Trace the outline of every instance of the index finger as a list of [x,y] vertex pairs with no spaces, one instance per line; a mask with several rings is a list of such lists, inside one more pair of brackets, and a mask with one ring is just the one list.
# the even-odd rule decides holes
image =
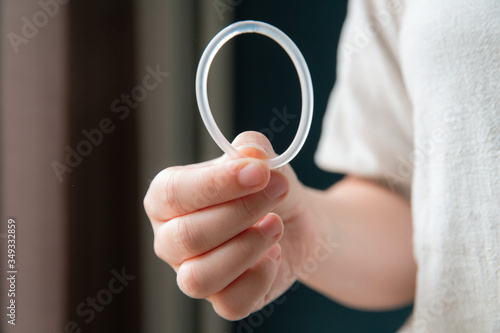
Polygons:
[[165,221],[208,207],[236,199],[259,191],[265,188],[270,178],[270,170],[266,163],[258,159],[250,158],[242,158],[221,163],[205,164],[195,167],[178,167],[168,168],[159,173],[152,182],[144,200],[144,204],[146,212],[150,218],[159,221]]

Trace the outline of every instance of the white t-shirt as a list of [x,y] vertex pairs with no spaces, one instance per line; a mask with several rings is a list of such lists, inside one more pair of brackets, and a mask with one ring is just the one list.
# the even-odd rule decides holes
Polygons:
[[316,155],[316,163],[326,170],[363,176],[377,180],[410,199],[412,204],[414,239],[414,253],[418,266],[417,286],[414,313],[401,332],[472,332],[476,333],[500,332],[500,0],[421,0],[417,1],[393,0],[351,0],[340,43],[338,57],[338,77],[324,121],[322,137]]

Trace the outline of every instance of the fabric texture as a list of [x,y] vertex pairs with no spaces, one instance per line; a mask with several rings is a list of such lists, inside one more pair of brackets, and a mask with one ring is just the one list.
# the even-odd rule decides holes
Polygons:
[[414,255],[418,265],[417,288],[414,313],[400,332],[500,332],[500,2],[493,0],[471,1],[459,0],[428,1],[372,0],[368,1],[351,1],[339,48],[338,61],[338,77],[324,121],[322,137],[316,155],[316,163],[326,170],[357,175],[377,180],[411,200],[414,232]]

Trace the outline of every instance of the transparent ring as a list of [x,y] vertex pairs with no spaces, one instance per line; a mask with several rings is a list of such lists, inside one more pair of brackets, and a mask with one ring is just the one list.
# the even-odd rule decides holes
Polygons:
[[277,157],[266,160],[270,168],[277,168],[286,164],[292,160],[299,152],[306,140],[312,121],[314,100],[313,95],[313,86],[309,70],[306,62],[299,49],[287,35],[275,27],[266,23],[255,21],[241,21],[233,24],[220,31],[209,43],[201,57],[196,76],[196,94],[199,110],[203,121],[208,131],[214,140],[223,151],[231,157],[236,158],[245,156],[233,147],[224,136],[218,127],[211,112],[208,100],[207,85],[208,76],[211,64],[216,54],[223,45],[235,36],[246,33],[257,33],[269,37],[279,44],[287,53],[295,66],[299,79],[301,87],[302,109],[298,130],[292,142],[285,152]]

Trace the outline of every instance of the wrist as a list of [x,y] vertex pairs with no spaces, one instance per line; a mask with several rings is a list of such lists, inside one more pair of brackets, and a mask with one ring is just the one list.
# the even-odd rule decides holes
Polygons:
[[320,270],[321,266],[328,261],[335,251],[340,246],[338,240],[338,235],[331,219],[327,213],[328,210],[326,205],[330,204],[325,197],[325,191],[316,190],[308,187],[304,187],[302,203],[303,208],[297,216],[303,226],[301,227],[302,231],[303,250],[293,266],[294,274],[299,281],[305,283]]
[[293,250],[290,262],[291,275],[297,280],[300,276],[309,258],[313,255],[314,249],[314,245],[317,241],[319,235],[317,227],[315,224],[315,212],[314,193],[304,185],[300,184],[300,189],[294,193],[296,197],[293,204],[288,211],[289,217],[285,221],[287,228],[287,240],[291,241]]

